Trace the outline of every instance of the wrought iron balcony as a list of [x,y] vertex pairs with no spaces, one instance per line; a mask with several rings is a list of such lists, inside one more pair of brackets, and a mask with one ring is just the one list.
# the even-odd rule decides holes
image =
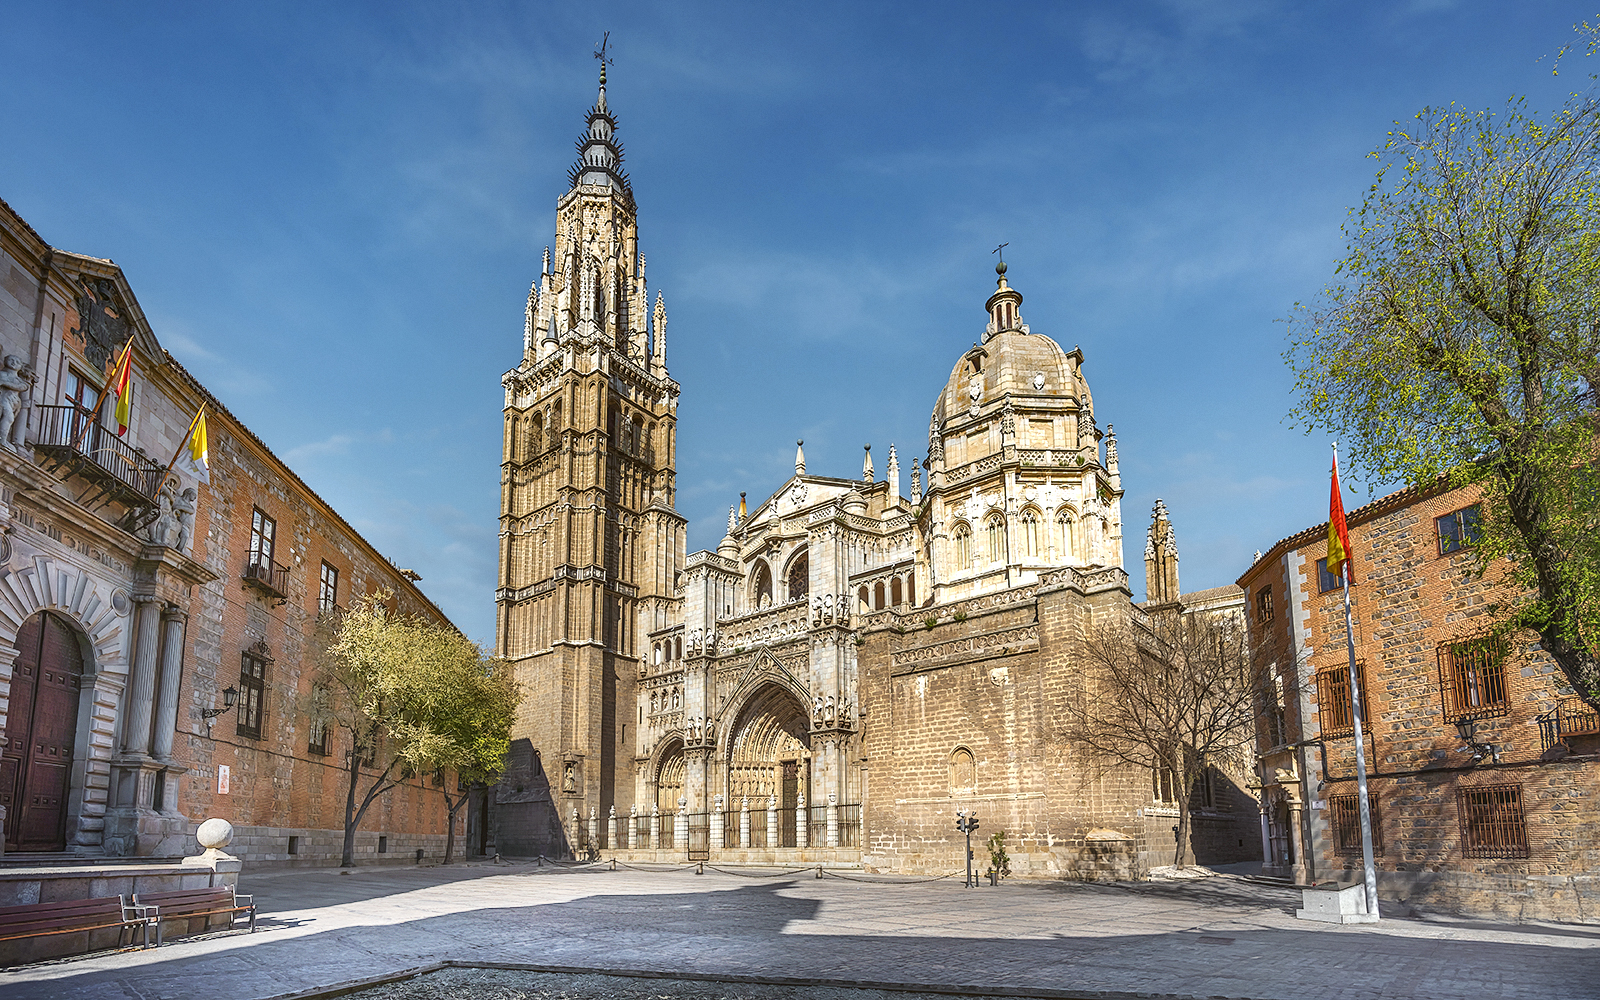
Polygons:
[[84,494],[85,505],[94,508],[113,500],[135,507],[147,507],[154,503],[161,484],[163,467],[139,453],[130,445],[100,423],[90,423],[90,414],[73,405],[40,405],[35,407],[40,421],[33,445],[54,459],[55,468],[91,481],[96,488]]
[[1557,743],[1565,743],[1568,736],[1600,736],[1600,713],[1581,699],[1572,697],[1560,700],[1555,709],[1538,717],[1537,721],[1540,727],[1542,750],[1548,750]]
[[260,553],[250,553],[242,575],[245,581],[282,600],[287,598],[287,587],[288,567],[277,563]]

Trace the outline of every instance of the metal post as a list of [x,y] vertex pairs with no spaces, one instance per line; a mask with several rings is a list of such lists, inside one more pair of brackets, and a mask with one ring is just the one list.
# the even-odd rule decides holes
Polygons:
[[1349,685],[1356,754],[1360,826],[1361,830],[1367,912],[1375,921],[1379,917],[1369,800],[1368,783],[1363,741],[1361,705],[1357,670],[1350,596],[1351,554],[1346,552],[1342,574],[1347,635]]
[[973,856],[971,844],[971,833],[978,828],[979,823],[974,812],[970,813],[964,811],[957,811],[957,829],[965,834],[966,850],[966,876],[963,887],[976,887],[977,884],[973,869]]

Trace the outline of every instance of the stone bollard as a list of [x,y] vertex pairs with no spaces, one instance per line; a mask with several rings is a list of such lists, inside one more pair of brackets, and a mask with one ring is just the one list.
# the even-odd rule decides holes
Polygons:
[[807,848],[809,830],[807,801],[803,792],[797,796],[796,813],[796,847],[802,849]]
[[205,849],[202,854],[186,857],[181,862],[185,865],[205,866],[219,876],[213,880],[213,884],[227,885],[231,888],[237,888],[238,875],[243,863],[236,857],[226,853],[222,850],[232,842],[234,831],[231,822],[218,818],[212,818],[199,825],[195,835],[200,846]]
[[828,793],[826,814],[827,824],[826,843],[828,848],[837,848],[839,840],[837,797],[836,793]]
[[710,847],[714,850],[722,850],[724,846],[724,831],[723,796],[719,794],[713,797],[713,811],[710,818]]
[[630,851],[637,850],[638,830],[638,824],[639,820],[637,803],[630,807],[630,812],[628,822],[628,829],[627,846]]
[[651,850],[660,850],[660,813],[659,804],[654,804],[652,808],[652,812],[648,821],[649,825],[649,846]]
[[767,807],[767,845],[769,850],[775,850],[781,846],[779,835],[778,801],[776,796],[769,796]]
[[591,805],[588,821],[588,849],[592,852],[598,852],[600,846],[599,839],[599,824],[597,807]]
[[680,798],[678,802],[679,808],[675,818],[674,827],[674,849],[681,851],[687,850],[688,842],[688,803],[686,798]]
[[619,849],[617,818],[615,807],[613,804],[610,808],[607,823],[607,836],[606,847],[613,851]]
[[583,829],[578,808],[574,805],[571,811],[569,838],[575,857],[583,848]]
[[750,821],[748,797],[741,799],[740,822],[740,847],[746,849],[750,848]]

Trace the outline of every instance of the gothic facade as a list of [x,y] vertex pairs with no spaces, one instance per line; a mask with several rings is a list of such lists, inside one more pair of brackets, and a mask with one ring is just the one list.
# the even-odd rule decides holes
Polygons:
[[959,855],[953,811],[976,808],[1023,847],[1018,863],[1044,872],[1128,871],[1149,860],[1153,833],[1169,821],[1147,772],[1089,773],[1058,744],[1047,705],[1079,683],[1070,652],[1075,635],[1098,617],[1136,615],[1123,565],[1122,487],[1113,428],[1098,424],[1081,353],[1029,328],[1002,262],[979,344],[959,355],[931,410],[926,462],[910,462],[909,491],[893,445],[879,478],[869,446],[859,479],[814,474],[797,444],[793,475],[753,507],[742,496],[715,551],[685,552],[685,520],[673,509],[677,384],[667,372],[663,298],[649,311],[635,212],[602,76],[569,188],[558,202],[555,248],[528,298],[521,363],[506,374],[498,650],[516,664],[526,694],[507,777],[496,790],[494,842],[501,853],[690,850],[854,861],[900,868],[948,868]]

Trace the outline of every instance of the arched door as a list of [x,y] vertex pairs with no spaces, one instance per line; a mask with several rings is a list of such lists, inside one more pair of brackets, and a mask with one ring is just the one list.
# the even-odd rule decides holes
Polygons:
[[62,617],[44,611],[27,620],[17,634],[16,645],[19,653],[12,675],[6,744],[0,755],[0,803],[6,807],[5,843],[6,851],[59,851],[65,848],[66,811],[84,660],[75,631]]

